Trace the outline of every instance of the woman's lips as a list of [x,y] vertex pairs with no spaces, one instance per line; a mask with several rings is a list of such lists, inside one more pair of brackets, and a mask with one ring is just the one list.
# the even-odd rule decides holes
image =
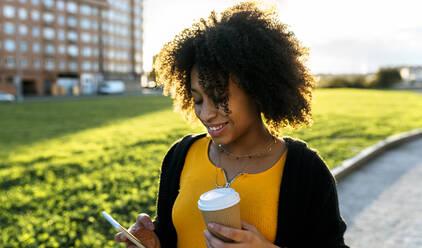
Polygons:
[[221,134],[225,128],[227,124],[228,123],[225,123],[221,124],[217,126],[211,126],[213,127],[207,126],[208,133],[212,136],[217,136]]

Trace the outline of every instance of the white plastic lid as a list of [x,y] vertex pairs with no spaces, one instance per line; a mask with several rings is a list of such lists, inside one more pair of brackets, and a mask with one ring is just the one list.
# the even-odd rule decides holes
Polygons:
[[214,211],[227,208],[233,206],[239,202],[240,201],[240,197],[239,195],[234,189],[230,188],[218,188],[220,189],[216,189],[203,193],[198,201],[198,208],[203,211]]

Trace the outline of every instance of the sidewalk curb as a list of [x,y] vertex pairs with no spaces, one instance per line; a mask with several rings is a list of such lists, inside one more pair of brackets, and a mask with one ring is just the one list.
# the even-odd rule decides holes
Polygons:
[[339,166],[331,170],[331,172],[337,181],[348,175],[370,160],[381,154],[386,151],[396,146],[422,136],[422,128],[418,128],[411,131],[402,133],[395,135],[390,136],[372,146],[366,148],[357,155],[351,158],[346,160]]

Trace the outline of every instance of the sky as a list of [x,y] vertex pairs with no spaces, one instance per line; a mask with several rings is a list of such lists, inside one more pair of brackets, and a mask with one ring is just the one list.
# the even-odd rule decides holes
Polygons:
[[[379,67],[412,65],[422,65],[422,1],[418,0],[310,0],[271,0],[266,1],[277,5],[279,10],[279,19],[292,30],[303,45],[310,48],[310,53],[307,65],[313,74],[324,73],[369,73],[377,71]],[[144,33],[144,69],[147,71],[151,70],[152,56],[158,53],[164,44],[173,39],[175,35],[202,17],[206,18],[212,10],[221,11],[239,2],[231,0],[145,0]]]

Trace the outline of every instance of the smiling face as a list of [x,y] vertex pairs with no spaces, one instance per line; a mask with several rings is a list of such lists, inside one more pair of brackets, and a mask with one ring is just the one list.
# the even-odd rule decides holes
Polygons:
[[199,76],[197,67],[193,66],[191,73],[191,90],[194,102],[194,108],[196,116],[203,124],[207,128],[208,132],[216,143],[225,145],[238,142],[244,139],[249,140],[247,137],[256,132],[262,130],[262,121],[256,105],[252,99],[240,88],[236,84],[230,80],[228,88],[229,92],[228,107],[230,114],[226,113],[223,108],[217,108],[210,97],[205,94],[199,83]]

